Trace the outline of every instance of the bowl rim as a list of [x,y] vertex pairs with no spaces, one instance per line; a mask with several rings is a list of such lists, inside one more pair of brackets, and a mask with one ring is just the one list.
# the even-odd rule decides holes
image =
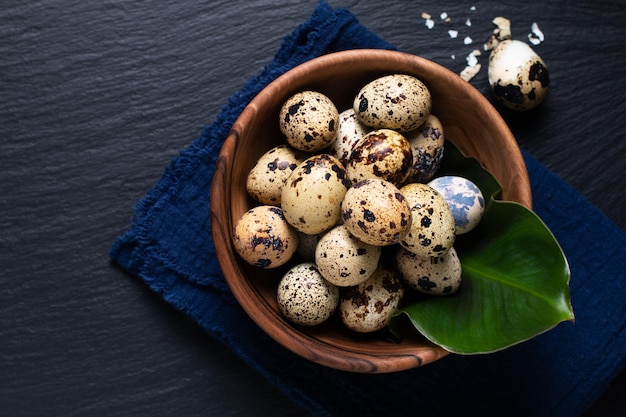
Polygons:
[[[307,61],[280,75],[259,92],[245,107],[232,126],[218,156],[211,186],[210,211],[212,232],[216,255],[226,281],[234,296],[250,318],[269,336],[287,349],[308,360],[335,369],[354,372],[375,373],[395,372],[417,367],[437,360],[450,354],[444,349],[435,345],[394,351],[390,348],[377,353],[346,349],[315,337],[288,322],[283,318],[277,319],[274,309],[265,302],[255,288],[247,285],[248,279],[234,266],[241,262],[233,249],[231,236],[233,224],[231,213],[231,175],[233,171],[233,163],[240,137],[241,128],[246,120],[254,116],[258,108],[268,97],[290,88],[291,77],[311,73],[327,65],[336,65],[338,60],[355,64],[359,62],[378,60],[382,63],[391,60],[405,62],[430,72],[439,72],[450,78],[458,79],[455,83],[474,100],[480,101],[489,118],[504,134],[502,141],[508,152],[517,153],[518,169],[523,174],[520,179],[522,192],[513,196],[502,195],[504,199],[512,200],[531,208],[532,204],[529,179],[519,147],[508,127],[498,112],[484,96],[470,84],[448,69],[430,60],[405,52],[376,49],[355,49],[326,54]],[[471,154],[473,150],[459,149],[465,154]],[[384,71],[383,63],[380,71]]]

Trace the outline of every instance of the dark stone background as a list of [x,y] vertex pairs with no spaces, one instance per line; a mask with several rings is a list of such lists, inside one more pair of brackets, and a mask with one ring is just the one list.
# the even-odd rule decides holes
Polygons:
[[[284,37],[311,14],[318,1],[287,0],[211,1],[123,1],[35,0],[28,2],[5,0],[0,8],[0,232],[0,414],[10,416],[250,415],[261,416],[303,415],[303,411],[224,347],[138,282],[109,263],[108,254],[111,243],[128,228],[133,206],[160,177],[168,161],[191,143],[218,114],[223,103],[270,60]],[[522,146],[598,206],[620,229],[625,230],[626,106],[626,12],[622,1],[539,2],[373,1],[330,0],[331,7],[348,7],[366,26],[403,50],[427,57],[459,73],[468,52],[481,47],[493,29],[491,18],[502,15],[511,19],[514,37],[524,39],[535,21],[545,34],[545,42],[535,48],[550,68],[552,91],[541,109],[525,114],[502,112]],[[622,374],[587,416],[616,416],[626,414],[626,376]],[[485,54],[483,71],[471,82],[488,97]],[[438,24],[431,31],[425,28],[420,12],[429,11]],[[445,10],[453,20],[447,27],[437,17]],[[450,39],[447,28],[459,29],[459,39]],[[468,33],[475,41],[467,47],[461,40]],[[463,24],[470,17],[472,27]]]

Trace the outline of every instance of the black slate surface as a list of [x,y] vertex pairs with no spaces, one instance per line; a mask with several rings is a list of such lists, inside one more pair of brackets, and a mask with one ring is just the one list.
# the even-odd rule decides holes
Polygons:
[[[54,415],[59,416],[201,415],[300,416],[304,412],[225,348],[135,280],[109,263],[108,251],[113,240],[127,229],[134,205],[158,179],[168,161],[189,144],[218,113],[223,103],[270,60],[284,37],[309,16],[318,2],[292,0],[139,2],[58,0],[22,2],[7,0],[0,6],[0,231],[0,414],[10,416]],[[481,47],[493,28],[490,20],[497,15],[511,18],[514,37],[524,39],[536,21],[546,37],[536,48],[550,69],[552,91],[540,109],[523,115],[502,112],[522,146],[598,206],[616,225],[626,232],[626,122],[624,117],[626,93],[626,10],[622,1],[542,2],[362,1],[330,0],[332,7],[348,7],[366,26],[401,49],[429,58],[459,73],[468,52]],[[626,375],[622,374],[586,416],[619,416],[626,414]],[[482,55],[483,71],[471,82],[487,96],[486,57]],[[424,11],[431,13],[437,25],[428,31],[420,15]],[[453,19],[447,26],[438,17],[444,11]],[[449,27],[460,31],[457,40],[447,36]],[[471,45],[462,44],[466,34],[474,39]]]

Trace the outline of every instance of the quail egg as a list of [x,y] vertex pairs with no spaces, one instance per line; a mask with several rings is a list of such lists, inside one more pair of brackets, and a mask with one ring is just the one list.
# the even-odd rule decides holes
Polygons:
[[288,177],[305,158],[304,154],[286,145],[280,145],[271,149],[260,157],[255,165],[248,174],[246,186],[250,196],[262,204],[273,205],[280,206],[282,189]]
[[400,241],[400,245],[418,256],[441,256],[453,246],[456,237],[454,217],[446,201],[440,193],[428,185],[419,183],[412,183],[404,186],[399,190],[405,197],[411,211],[412,221],[409,231]]
[[413,161],[407,181],[425,183],[433,178],[440,166],[444,153],[444,148],[445,140],[443,126],[438,117],[431,113],[426,119],[423,125],[413,131],[405,133],[405,137],[409,142],[411,148]]
[[454,218],[456,233],[458,235],[464,234],[470,231],[476,227],[480,221],[484,213],[485,207],[485,200],[479,187],[468,179],[457,176],[441,176],[430,181],[428,185],[438,191],[446,201],[452,212]]
[[343,323],[350,329],[362,333],[367,333],[379,330],[388,325],[404,294],[402,283],[397,273],[392,269],[383,265],[380,265],[366,281],[354,286],[342,288],[340,292],[339,313]]
[[337,158],[344,166],[346,166],[353,148],[357,142],[371,130],[370,128],[359,121],[353,109],[350,108],[339,114],[339,125],[337,138],[330,148],[329,153]]
[[280,311],[291,322],[305,326],[311,326],[319,324],[327,320],[336,309],[339,301],[339,288],[325,280],[319,272],[315,264],[310,262],[306,262],[297,265],[288,270],[279,283],[277,291],[277,299]]
[[488,80],[496,99],[505,106],[514,110],[530,110],[539,105],[546,97],[549,86],[549,75],[546,65],[539,55],[526,43],[518,40],[507,39],[498,43],[490,53],[488,71]]
[[426,116],[431,112],[432,104],[431,93],[422,81],[412,76],[404,74],[391,74],[374,80],[363,86],[354,99],[353,108],[359,119],[366,125],[376,129],[386,128],[404,132],[414,130],[424,123]]
[[351,183],[347,180],[345,170],[341,163],[333,156],[326,154],[320,154],[309,157],[298,166],[291,174],[282,190],[281,197],[281,204],[286,220],[298,231],[309,234],[319,234],[329,229],[338,223],[341,217],[341,203]]
[[315,262],[322,276],[328,281],[340,287],[356,285],[368,278],[377,268],[381,253],[381,247],[367,244],[350,234],[345,225],[339,225],[330,230],[321,237],[315,250]]
[[317,245],[324,233],[317,234],[313,234],[313,235],[300,232],[297,232],[298,237],[299,241],[297,252],[304,261],[311,262],[315,262],[315,253]]
[[460,287],[462,279],[462,271],[461,264],[454,247],[452,247],[443,256],[429,257],[424,257],[416,255],[401,247],[396,254],[396,265],[404,283],[411,288],[425,294],[434,295],[447,295],[454,294]]
[[395,244],[405,237],[411,226],[411,212],[408,202],[397,187],[391,183],[382,179],[365,179],[354,185],[347,191],[341,206],[343,222],[353,236],[370,245],[383,246]]
[[289,144],[299,150],[310,152],[319,151],[329,146],[336,140],[339,121],[339,113],[331,99],[321,93],[314,91],[302,91],[289,98],[281,108],[279,118],[280,129]]
[[266,269],[275,268],[284,264],[291,259],[292,255],[296,252],[298,244],[297,232],[289,225],[279,207],[268,205],[253,207],[241,216],[235,224],[233,235],[233,244],[236,251],[247,263]]
[[368,133],[355,145],[350,155],[346,168],[347,175],[353,184],[367,178],[380,178],[390,182],[397,186],[403,183],[409,174],[413,160],[410,144],[403,135],[394,130],[388,129],[378,129]]

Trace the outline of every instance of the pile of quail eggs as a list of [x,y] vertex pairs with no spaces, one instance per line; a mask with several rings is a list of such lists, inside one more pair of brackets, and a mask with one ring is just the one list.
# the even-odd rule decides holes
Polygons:
[[[444,131],[440,121],[432,112],[432,96],[426,85],[420,79],[404,74],[393,74],[378,78],[363,86],[354,99],[353,106],[340,113],[329,97],[315,91],[301,91],[289,98],[281,108],[278,123],[286,141],[262,155],[247,177],[247,191],[259,204],[241,216],[234,226],[233,240],[236,251],[247,263],[263,268],[276,268],[298,258],[283,276],[277,288],[277,301],[283,315],[293,323],[305,326],[317,325],[327,320],[336,312],[349,329],[363,333],[374,332],[388,325],[406,291],[442,296],[455,293],[461,285],[461,265],[453,245],[457,235],[473,230],[481,219],[485,203],[479,188],[468,179],[454,176],[435,177],[444,153]],[[383,249],[392,256],[383,258]]]

